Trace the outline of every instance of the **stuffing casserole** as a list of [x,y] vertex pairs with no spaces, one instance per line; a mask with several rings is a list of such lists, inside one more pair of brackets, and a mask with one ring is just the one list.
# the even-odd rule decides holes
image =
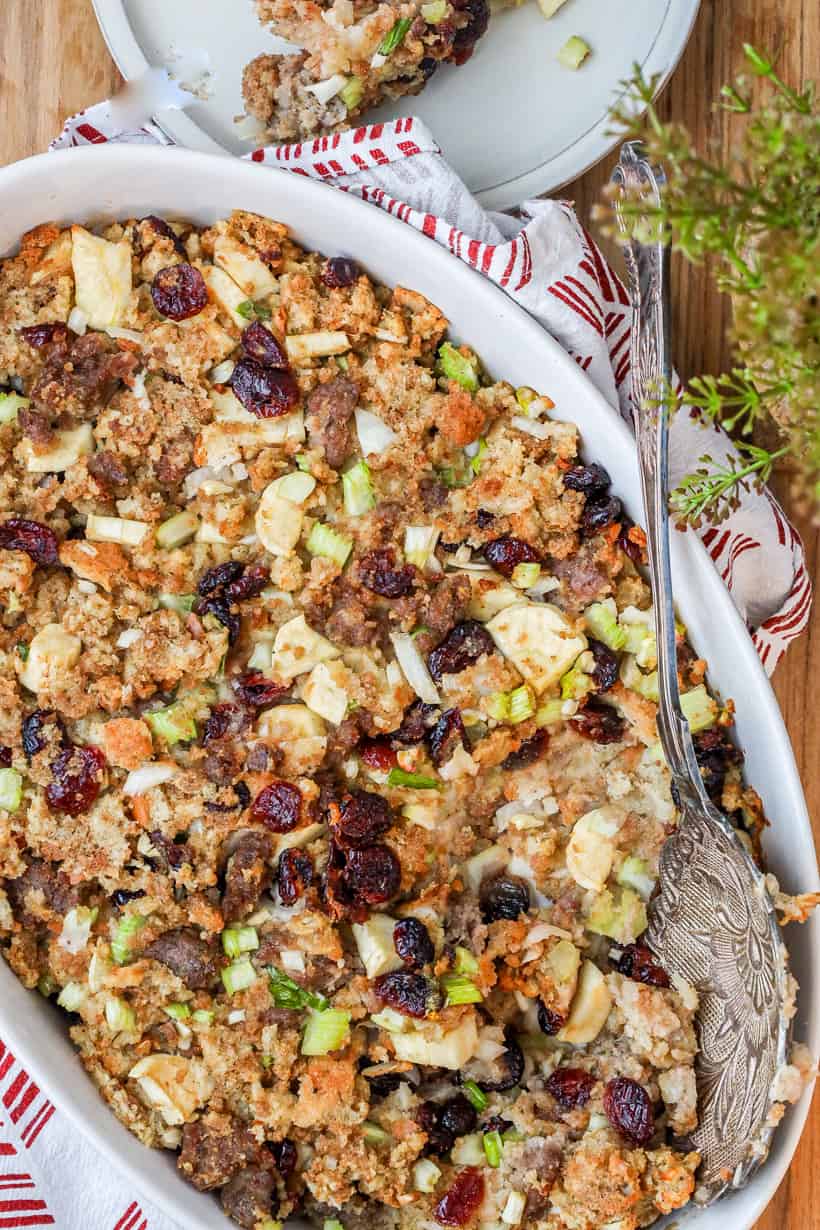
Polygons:
[[[549,397],[490,378],[474,353],[447,340],[447,319],[418,292],[375,285],[350,258],[304,252],[278,223],[241,211],[207,229],[148,216],[104,229],[38,227],[0,267],[0,604],[0,933],[4,956],[20,979],[65,1009],[80,1058],[115,1113],[145,1144],[177,1150],[180,1172],[248,1230],[269,1230],[295,1212],[329,1229],[529,1226],[542,1230],[634,1230],[687,1203],[699,1158],[674,1143],[696,1124],[694,992],[661,969],[641,940],[663,841],[676,819],[655,728],[656,676],[649,590],[640,573],[644,536],[628,520],[601,464],[580,462],[577,428],[551,417]],[[716,704],[680,628],[679,671],[707,788],[756,845],[762,817],[727,734],[731,711]]]

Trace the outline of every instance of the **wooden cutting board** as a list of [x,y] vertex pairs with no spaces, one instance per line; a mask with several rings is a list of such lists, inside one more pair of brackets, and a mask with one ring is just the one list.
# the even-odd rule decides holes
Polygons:
[[[65,116],[112,94],[120,78],[104,47],[88,0],[0,0],[0,165],[43,150],[60,129]],[[704,0],[694,35],[662,102],[661,111],[687,124],[701,148],[709,138],[727,146],[731,139],[731,125],[724,113],[710,110],[721,84],[739,71],[741,44],[749,41],[764,50],[783,48],[779,71],[787,81],[797,83],[810,76],[820,79],[820,3],[816,0]],[[820,831],[820,607],[816,604],[810,629],[790,649],[773,682],[791,735],[817,837]],[[678,262],[675,271],[675,361],[682,376],[725,370],[729,360],[724,337],[730,309],[703,272]],[[820,1197],[814,1194],[820,1163],[820,1119],[817,1100],[793,1164],[756,1230],[820,1230]],[[816,586],[820,588],[820,532],[798,513],[788,495],[788,472],[777,474],[773,486],[802,535]],[[610,159],[565,189],[561,195],[574,200],[580,216],[585,220],[609,175]]]

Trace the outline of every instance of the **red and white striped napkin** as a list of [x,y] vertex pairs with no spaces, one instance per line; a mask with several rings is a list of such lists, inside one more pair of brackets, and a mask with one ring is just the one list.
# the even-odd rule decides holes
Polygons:
[[[255,150],[251,161],[328,181],[415,227],[493,280],[542,324],[580,365],[617,412],[631,422],[629,339],[632,315],[624,287],[566,201],[525,201],[517,218],[484,212],[451,169],[424,124],[408,117],[297,145]],[[63,1230],[173,1230],[173,1224],[112,1174],[100,1185],[97,1159],[0,1043],[0,1228],[54,1225]],[[745,494],[738,510],[718,528],[705,528],[701,536],[749,629],[766,670],[770,673],[790,642],[808,623],[812,593],[801,541],[770,492]],[[161,105],[169,105],[167,80],[154,79],[142,94],[133,90],[71,118],[52,149],[116,141],[171,144],[158,127],[143,117],[156,111],[157,90],[164,91]],[[722,462],[732,450],[724,433],[680,414],[673,424],[671,447],[673,481],[690,471],[704,452]],[[154,106],[144,103],[153,90]]]

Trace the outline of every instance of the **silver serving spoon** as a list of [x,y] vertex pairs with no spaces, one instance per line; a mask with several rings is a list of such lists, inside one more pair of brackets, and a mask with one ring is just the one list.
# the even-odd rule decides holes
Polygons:
[[[668,394],[671,389],[669,278],[669,249],[661,242],[644,244],[630,237],[624,247],[632,306],[632,392],[657,640],[660,740],[679,801],[679,827],[664,846],[660,864],[659,891],[650,908],[649,944],[664,966],[693,985],[700,996],[698,1026],[700,1051],[696,1064],[700,1123],[686,1143],[702,1155],[696,1199],[706,1204],[747,1183],[767,1155],[773,1129],[773,1079],[786,1060],[790,1036],[788,1004],[792,986],[777,917],[762,874],[732,826],[710,801],[697,765],[690,730],[680,708],[670,561],[668,499]],[[665,182],[662,171],[649,165],[638,143],[625,143],[612,180],[630,195],[657,202]]]

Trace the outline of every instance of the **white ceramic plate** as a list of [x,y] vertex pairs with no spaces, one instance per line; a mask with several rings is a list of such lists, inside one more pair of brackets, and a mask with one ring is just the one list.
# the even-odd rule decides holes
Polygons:
[[[308,247],[333,252],[340,243],[379,280],[411,286],[435,301],[450,319],[454,336],[474,344],[491,374],[547,391],[556,403],[555,415],[576,421],[591,453],[604,461],[631,516],[642,519],[635,448],[626,427],[567,354],[505,294],[433,242],[384,213],[326,185],[280,171],[176,149],[111,145],[40,156],[0,170],[0,256],[12,252],[22,232],[46,220],[96,222],[151,213],[209,224],[238,206],[279,219]],[[749,781],[760,791],[771,824],[764,841],[771,868],[790,891],[816,890],[818,878],[810,825],[788,738],[773,694],[745,628],[698,538],[692,534],[673,535],[673,573],[678,605],[696,647],[709,659],[712,685],[736,700],[738,737],[746,752]],[[215,1200],[194,1190],[177,1175],[172,1156],[145,1149],[115,1119],[84,1074],[69,1041],[63,1015],[39,995],[26,991],[0,960],[0,1033],[55,1101],[106,1159],[126,1173],[131,1182],[187,1230],[229,1230]],[[809,1094],[787,1114],[776,1135],[772,1155],[750,1186],[711,1210],[675,1214],[677,1230],[749,1230],[773,1194],[794,1152],[809,1106]],[[820,1041],[820,978],[811,972],[820,966],[820,918],[791,930],[788,936],[794,970],[802,985],[797,1034],[817,1052]]]
[[[581,174],[614,146],[608,131],[607,111],[636,61],[647,76],[658,74],[663,82],[671,74],[687,42],[701,0],[570,0],[554,18],[545,22],[534,0],[527,0],[520,8],[496,14],[470,62],[462,67],[443,66],[421,94],[371,113],[367,120],[385,120],[397,115],[418,114],[429,126],[450,162],[486,207],[508,208],[531,196],[552,191]],[[259,27],[251,0],[93,0],[96,13],[113,58],[127,81],[140,77],[149,65],[166,67],[183,82],[208,71],[208,97],[179,112],[165,112],[158,118],[165,132],[180,144],[206,152],[246,153],[253,143],[239,139],[234,118],[243,113],[240,82],[243,65],[261,51],[288,46]],[[585,37],[594,53],[578,72],[567,71],[556,60],[557,51],[573,33]]]

